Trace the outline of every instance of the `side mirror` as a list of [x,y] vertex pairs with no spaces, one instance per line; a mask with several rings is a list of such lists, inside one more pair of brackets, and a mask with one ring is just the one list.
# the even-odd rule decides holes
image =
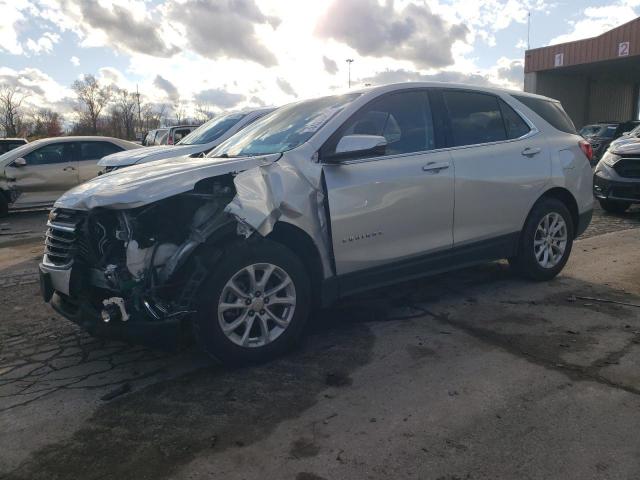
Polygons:
[[353,135],[347,135],[341,138],[336,148],[335,154],[331,155],[329,160],[338,160],[343,158],[367,156],[384,155],[386,150],[387,142],[384,136],[355,134]]
[[13,166],[18,167],[25,167],[27,164],[26,160],[23,158],[22,157],[15,159],[13,162]]
[[625,132],[621,135],[626,137],[630,136],[630,133],[632,132],[629,131],[627,132]]

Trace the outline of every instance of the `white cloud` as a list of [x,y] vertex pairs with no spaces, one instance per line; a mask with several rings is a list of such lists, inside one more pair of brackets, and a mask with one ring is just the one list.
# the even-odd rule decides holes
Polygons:
[[0,23],[0,51],[3,50],[11,54],[18,55],[22,54],[24,50],[21,44],[18,40],[18,31],[20,23],[25,21],[25,16],[22,11],[29,6],[29,1],[13,0],[0,0],[0,12],[2,12],[2,20]]
[[580,15],[580,20],[572,20],[568,22],[570,29],[568,33],[555,37],[550,40],[549,44],[554,44],[561,43],[593,37],[597,36],[622,24],[637,18],[634,8],[638,6],[640,2],[634,1],[620,1],[611,5],[600,7],[587,7]]
[[36,55],[44,53],[51,53],[55,44],[60,40],[60,36],[58,34],[50,32],[46,32],[37,40],[27,39],[26,46],[27,50]]
[[401,8],[396,8],[393,1],[381,4],[376,0],[336,0],[318,21],[315,31],[320,38],[330,38],[348,45],[363,56],[384,57],[408,60],[423,68],[448,66],[454,62],[451,52],[452,46],[456,41],[464,41],[469,31],[463,23],[449,24],[439,15],[434,13],[426,3],[420,4],[409,3]]
[[78,67],[80,65],[80,61],[78,57],[77,56],[73,56],[70,58],[70,62],[75,66]]
[[72,113],[73,93],[69,88],[59,84],[50,76],[38,69],[32,68],[27,68],[20,70],[16,70],[6,67],[0,67],[0,85],[8,85],[17,88],[20,93],[26,96],[23,106],[28,109],[51,108],[61,113]]
[[462,22],[470,29],[470,39],[478,39],[490,46],[496,46],[496,33],[511,27],[515,24],[526,26],[529,11],[539,14],[548,15],[554,4],[546,0],[476,0],[472,2],[465,0],[452,0],[446,2],[442,0],[435,0],[431,3],[433,12],[441,15],[450,22]]

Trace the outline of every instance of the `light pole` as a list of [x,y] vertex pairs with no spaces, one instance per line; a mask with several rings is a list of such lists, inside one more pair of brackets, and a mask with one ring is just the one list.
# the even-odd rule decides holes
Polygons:
[[348,87],[351,88],[351,65],[354,61],[354,59],[346,59],[346,61],[348,64]]

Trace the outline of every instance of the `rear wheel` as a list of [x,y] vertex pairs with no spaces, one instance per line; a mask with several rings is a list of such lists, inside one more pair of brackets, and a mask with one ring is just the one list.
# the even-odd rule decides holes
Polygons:
[[532,210],[526,222],[520,238],[517,256],[510,259],[510,263],[519,273],[531,279],[540,281],[553,279],[564,267],[570,255],[574,236],[574,227],[571,215],[567,208],[561,201],[551,198],[546,198],[538,202]]
[[630,202],[617,201],[607,200],[599,200],[600,205],[606,212],[613,213],[619,213],[617,214],[624,213],[630,206]]
[[201,289],[199,307],[195,316],[194,329],[198,342],[208,354],[228,364],[260,363],[271,359],[291,349],[298,341],[304,329],[309,312],[310,302],[309,278],[301,261],[286,247],[266,239],[251,245],[247,244],[231,246]]

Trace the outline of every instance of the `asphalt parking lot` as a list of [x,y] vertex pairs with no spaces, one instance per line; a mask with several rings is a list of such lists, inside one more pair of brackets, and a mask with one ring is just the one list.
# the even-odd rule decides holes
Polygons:
[[555,281],[537,285],[514,277],[502,261],[350,298],[331,309],[318,312],[303,346],[288,356],[265,366],[231,370],[215,365],[193,348],[171,353],[92,338],[51,311],[40,301],[35,274],[45,213],[14,214],[0,222],[0,475],[7,479],[97,478],[144,479],[249,478],[334,479],[344,478],[487,479],[503,478],[622,479],[640,478],[640,396],[640,228],[640,208],[623,215],[608,215],[598,210],[586,235],[576,243],[567,269]]

